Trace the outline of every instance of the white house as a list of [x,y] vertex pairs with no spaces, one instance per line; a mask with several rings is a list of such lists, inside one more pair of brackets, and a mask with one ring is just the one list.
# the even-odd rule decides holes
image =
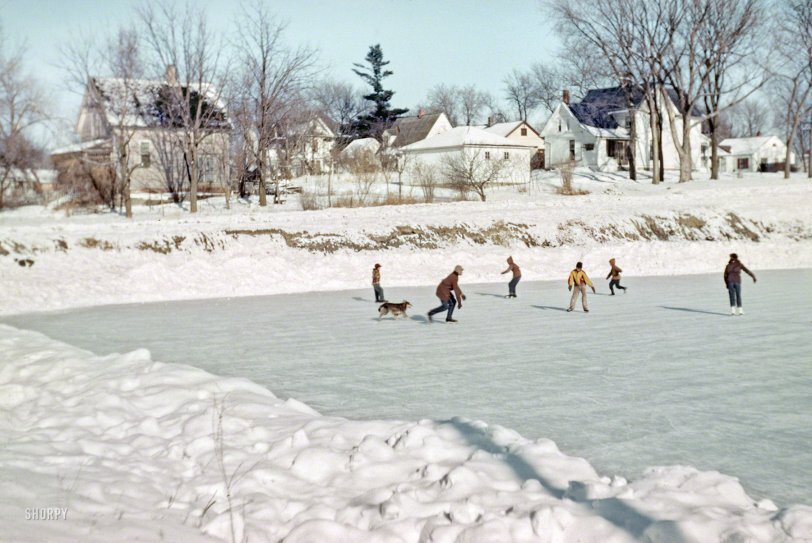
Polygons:
[[288,176],[296,177],[308,174],[318,175],[330,171],[332,163],[332,156],[336,135],[327,120],[319,114],[291,127],[287,132],[278,136],[275,140],[270,152],[270,167],[274,170],[280,169]]
[[[720,150],[726,151],[722,160],[720,157],[720,170],[724,172],[772,172],[784,170],[786,158],[786,145],[781,139],[775,136],[758,136],[742,138],[728,138],[719,143]],[[790,153],[790,164],[795,163],[795,155]]]
[[544,138],[526,121],[522,120],[520,121],[506,122],[493,124],[484,128],[488,132],[495,134],[524,145],[533,146],[536,150],[531,166],[534,168],[544,168],[544,151],[545,145]]
[[447,162],[461,156],[469,160],[484,161],[501,161],[502,166],[496,183],[523,183],[529,180],[531,158],[536,152],[535,146],[518,142],[476,127],[462,126],[453,128],[438,135],[415,142],[402,148],[401,151],[406,158],[414,164],[420,163],[436,169],[440,173]]
[[[181,143],[184,134],[178,124],[178,115],[173,100],[173,91],[179,87],[174,67],[168,66],[165,81],[92,77],[87,82],[75,128],[81,143],[52,151],[51,160],[62,174],[79,162],[95,167],[103,162],[108,169],[116,167],[114,147],[122,142],[126,149],[127,167],[132,170],[131,181],[133,190],[151,189],[164,190],[186,178],[187,164]],[[226,182],[229,178],[229,148],[231,124],[218,92],[211,84],[204,83],[199,90],[191,90],[191,103],[201,99],[206,114],[202,124],[203,139],[198,149],[198,163],[201,183]]]
[[[545,163],[550,166],[569,161],[600,171],[614,171],[628,167],[631,121],[636,122],[637,141],[635,155],[638,168],[652,169],[652,136],[647,105],[640,89],[632,91],[632,107],[630,113],[625,90],[621,87],[590,90],[580,103],[569,104],[569,93],[565,90],[562,101],[556,108],[540,132],[545,141]],[[679,169],[679,156],[671,132],[670,120],[666,108],[670,108],[675,117],[675,127],[678,134],[682,134],[682,118],[675,105],[676,94],[668,90],[669,100],[660,100],[660,107],[664,123],[662,135],[663,163],[665,169]],[[692,115],[691,142],[692,164],[694,169],[702,169],[702,139],[701,124]]]
[[373,160],[375,156],[378,152],[381,146],[380,142],[374,138],[363,138],[354,140],[347,145],[340,153],[340,158],[342,161],[363,160],[369,161]]
[[406,116],[397,118],[392,126],[383,133],[383,140],[389,148],[393,147],[398,148],[404,147],[418,141],[438,135],[451,129],[452,125],[447,117],[444,113],[425,114],[421,108],[416,116]]

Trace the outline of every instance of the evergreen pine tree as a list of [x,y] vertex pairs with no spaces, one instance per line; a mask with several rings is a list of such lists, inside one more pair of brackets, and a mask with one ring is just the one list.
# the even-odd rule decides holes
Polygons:
[[397,117],[407,112],[408,109],[397,108],[392,109],[390,103],[394,91],[383,89],[383,79],[393,74],[393,71],[383,69],[390,61],[384,61],[381,45],[377,44],[370,47],[365,59],[367,65],[355,62],[353,71],[372,87],[372,92],[363,98],[374,103],[374,109],[369,113],[359,116],[355,123],[354,131],[358,137],[374,137],[380,139],[382,132],[392,124]]

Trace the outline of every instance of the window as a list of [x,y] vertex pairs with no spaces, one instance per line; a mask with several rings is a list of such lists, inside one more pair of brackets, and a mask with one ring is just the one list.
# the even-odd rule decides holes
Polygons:
[[593,151],[594,149],[594,144],[592,143],[588,143],[584,145],[584,149],[587,151]]
[[571,160],[575,160],[575,140],[569,140],[569,159]]
[[151,164],[150,146],[148,141],[143,141],[140,143],[140,147],[141,167],[149,168]]
[[504,152],[504,154],[503,159],[505,160],[509,160],[509,152]]
[[560,118],[558,121],[558,131],[561,132],[562,130],[562,124]]
[[527,136],[527,128],[523,128],[525,127],[521,128],[521,136]]
[[199,165],[199,177],[201,182],[207,183],[211,183],[215,181],[215,159],[213,156],[205,155],[200,158]]
[[737,161],[737,169],[740,170],[748,170],[750,169],[749,162],[749,158],[738,158]]
[[490,160],[490,153],[491,152],[487,151],[485,153],[485,160]]

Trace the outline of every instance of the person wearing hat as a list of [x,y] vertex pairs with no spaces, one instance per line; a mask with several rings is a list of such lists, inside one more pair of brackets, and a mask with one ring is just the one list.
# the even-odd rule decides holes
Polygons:
[[380,284],[381,276],[380,270],[381,266],[381,263],[376,263],[372,271],[372,284],[375,294],[375,302],[379,302],[381,303],[386,302],[384,296],[384,292]]
[[438,286],[436,290],[436,296],[442,301],[440,306],[428,312],[427,316],[429,322],[433,322],[432,316],[443,311],[447,311],[446,322],[454,323],[458,321],[452,318],[455,305],[459,308],[462,308],[462,303],[466,298],[459,286],[458,281],[463,272],[462,266],[456,265],[452,273],[447,276]]
[[589,312],[587,301],[586,287],[589,286],[595,294],[595,288],[588,276],[583,270],[583,266],[582,262],[577,262],[576,267],[570,274],[568,280],[568,287],[572,294],[570,304],[567,310],[569,312],[573,311],[579,295],[580,294],[582,298],[582,304],[584,312]]
[[754,283],[756,283],[756,276],[740,262],[736,253],[732,253],[724,271],[724,281],[728,290],[731,309],[731,315],[743,315],[741,291],[741,272],[743,271],[752,277]]
[[611,295],[615,295],[614,286],[626,292],[626,287],[621,286],[620,283],[622,269],[617,266],[614,258],[609,260],[610,266],[610,271],[606,278],[609,279],[611,278],[609,285]]
[[512,256],[507,258],[508,268],[504,271],[500,273],[505,274],[512,271],[512,278],[508,285],[509,289],[509,293],[505,298],[516,298],[516,287],[519,282],[521,278],[521,271],[519,266],[513,261]]

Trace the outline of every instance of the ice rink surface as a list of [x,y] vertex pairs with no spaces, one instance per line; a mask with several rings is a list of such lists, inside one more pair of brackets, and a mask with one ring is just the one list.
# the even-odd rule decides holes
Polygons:
[[425,312],[438,304],[432,287],[385,289],[389,301],[410,300],[410,319],[378,321],[372,290],[327,292],[181,302],[104,306],[56,313],[23,315],[1,319],[8,324],[37,331],[100,354],[149,348],[155,360],[189,364],[220,375],[246,377],[265,386],[282,398],[293,397],[326,414],[358,419],[444,419],[459,415],[513,428],[528,438],[546,437],[554,440],[565,453],[585,457],[600,471],[636,477],[647,466],[684,464],[737,476],[751,496],[772,498],[779,506],[812,501],[812,270],[757,272],[759,283],[743,277],[744,316],[731,317],[721,274],[666,277],[623,278],[629,293],[610,297],[601,270],[589,270],[599,292],[589,296],[590,313],[564,311],[570,298],[564,281],[519,283],[517,300],[506,300],[507,285],[461,285],[468,299],[456,314],[459,324],[426,323]]

